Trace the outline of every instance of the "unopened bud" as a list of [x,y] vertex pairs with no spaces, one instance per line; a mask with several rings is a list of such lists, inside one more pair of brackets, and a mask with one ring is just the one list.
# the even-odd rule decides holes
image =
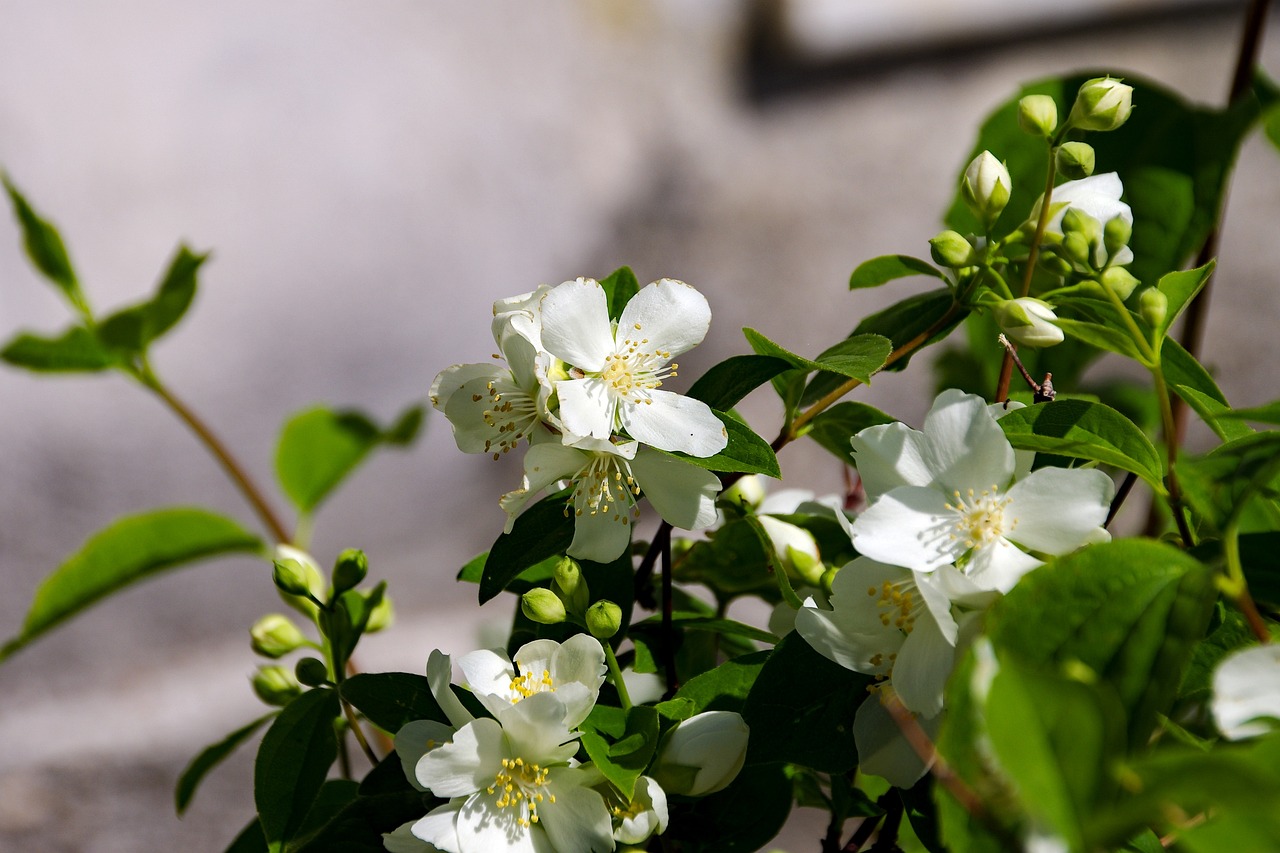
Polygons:
[[308,617],[314,618],[318,609],[312,600],[324,601],[327,591],[327,582],[312,557],[304,551],[287,545],[278,545],[275,551],[273,578],[284,602]]
[[265,704],[282,707],[301,694],[301,688],[293,673],[281,665],[264,665],[257,669],[251,679],[252,690]]
[[324,663],[315,657],[307,657],[299,660],[295,667],[295,675],[299,683],[314,687],[328,683],[328,670]]
[[566,610],[581,615],[590,604],[589,586],[582,573],[580,565],[574,560],[566,556],[557,563],[554,574],[552,589],[562,600]]
[[749,509],[757,507],[765,498],[765,488],[759,475],[747,475],[740,478],[732,485],[721,493],[720,500],[736,504]]
[[1137,278],[1122,267],[1112,266],[1105,270],[1101,276],[1102,283],[1109,289],[1122,301],[1127,300],[1140,282]]
[[258,654],[271,658],[278,658],[306,644],[307,639],[288,617],[281,614],[268,614],[257,621],[250,629],[251,639],[251,648]]
[[1103,232],[1103,243],[1109,257],[1114,258],[1121,249],[1127,246],[1132,234],[1132,223],[1122,216],[1116,215],[1105,224]]
[[931,255],[935,262],[943,266],[951,268],[959,268],[974,265],[974,254],[973,247],[967,239],[956,231],[947,230],[940,233],[930,240],[930,247]]
[[524,593],[521,599],[521,608],[524,615],[532,621],[541,624],[558,624],[564,622],[566,618],[566,608],[560,597],[550,590],[544,587],[536,587]]
[[1066,257],[1078,264],[1086,266],[1091,266],[1093,255],[1089,242],[1085,236],[1079,232],[1070,232],[1063,237],[1062,250]]
[[1076,207],[1070,207],[1064,213],[1061,220],[1061,226],[1064,236],[1073,233],[1077,233],[1083,236],[1089,244],[1095,244],[1101,239],[1102,229],[1098,220],[1088,213]]
[[390,596],[385,593],[370,613],[365,628],[365,633],[374,633],[390,626],[394,620],[394,609]]
[[338,556],[333,573],[333,580],[334,594],[338,595],[357,586],[368,575],[367,559],[364,553],[358,549],[346,549]]
[[1006,300],[997,306],[994,313],[997,323],[1008,338],[1018,344],[1038,348],[1056,345],[1064,340],[1064,332],[1055,325],[1056,315],[1046,303],[1032,297],[1023,297],[1015,300]]
[[984,151],[968,165],[961,181],[961,194],[966,203],[987,228],[992,225],[1008,203],[1012,187],[1012,181],[1007,168],[988,151]]
[[1092,131],[1110,131],[1118,128],[1126,122],[1132,111],[1132,88],[1117,79],[1107,77],[1088,80],[1079,90],[1068,120],[1072,127]]
[[1095,166],[1095,153],[1093,147],[1083,142],[1066,142],[1058,148],[1055,155],[1057,169],[1063,176],[1073,180],[1086,178],[1093,174]]
[[1018,107],[1018,121],[1021,128],[1028,133],[1048,139],[1053,136],[1058,124],[1058,115],[1057,104],[1051,96],[1045,95],[1031,95],[1021,98]]
[[294,559],[274,560],[273,581],[280,590],[291,595],[302,596],[307,596],[310,592],[306,570],[302,563]]
[[1147,287],[1139,296],[1138,306],[1140,315],[1146,323],[1154,329],[1158,329],[1162,327],[1168,313],[1168,299],[1165,293],[1154,287]]
[[616,603],[608,600],[600,600],[590,606],[586,611],[585,620],[589,632],[598,639],[604,640],[613,637],[618,631],[621,625],[622,614],[621,609]]

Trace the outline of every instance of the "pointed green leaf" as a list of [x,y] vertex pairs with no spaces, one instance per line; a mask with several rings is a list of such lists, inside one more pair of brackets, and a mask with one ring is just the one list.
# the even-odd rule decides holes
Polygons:
[[1128,332],[1117,328],[1092,322],[1063,317],[1059,317],[1054,323],[1067,335],[1075,339],[1099,348],[1125,356],[1146,365],[1146,360]]
[[[874,334],[890,339],[894,351],[913,341],[937,323],[948,320],[934,335],[917,346],[916,351],[944,339],[969,314],[968,310],[956,305],[951,289],[944,288],[914,295],[864,318],[851,333],[851,337],[867,334]],[[816,377],[810,388],[806,389],[805,404],[817,399],[827,392],[820,385]],[[914,354],[909,353],[882,369],[886,371],[902,371]]]
[[624,265],[599,282],[606,294],[610,318],[615,320],[619,318],[628,301],[638,292],[639,288],[638,280],[631,269]]
[[70,328],[59,337],[53,338],[30,333],[20,333],[8,343],[0,353],[0,358],[14,366],[37,372],[94,372],[113,367],[118,363],[115,355],[104,348],[93,334],[84,327],[76,326]]
[[304,819],[316,798],[337,755],[338,746],[334,723],[340,712],[338,692],[328,689],[313,689],[301,695],[284,708],[264,736],[255,762],[254,797],[263,833],[271,853],[284,850],[287,843],[301,829]]
[[400,416],[392,427],[385,431],[359,411],[336,411],[317,405],[292,416],[282,430],[276,453],[276,472],[284,492],[301,512],[310,513],[325,500],[332,490],[361,463],[370,451],[381,444],[403,446],[412,441],[422,420],[421,406],[415,406]]
[[863,262],[852,273],[849,284],[850,289],[877,287],[890,281],[905,277],[923,275],[945,280],[943,273],[925,261],[907,255],[886,255]]
[[201,509],[173,508],[121,518],[89,539],[82,548],[45,579],[37,591],[21,632],[0,648],[0,661],[9,656],[40,635],[99,600],[131,584],[156,573],[222,554],[259,552],[263,547],[261,540],[231,520]]
[[66,296],[79,313],[88,315],[89,310],[64,244],[55,226],[37,213],[6,175],[0,174],[0,180],[9,195],[15,215],[23,233],[24,249],[35,267]]
[[1168,273],[1159,280],[1157,287],[1166,297],[1168,301],[1166,318],[1156,330],[1157,336],[1162,338],[1208,281],[1214,270],[1215,262],[1211,261],[1205,265],[1195,269]]
[[871,375],[882,367],[892,348],[891,342],[882,335],[864,334],[853,336],[828,349],[814,361],[787,350],[754,329],[746,328],[744,334],[757,354],[782,359],[793,367],[813,371],[823,371],[837,374],[847,378],[856,378],[864,382],[869,381]]
[[526,569],[549,558],[562,555],[572,542],[574,531],[574,523],[571,512],[566,510],[566,493],[557,493],[544,498],[517,517],[510,532],[501,534],[494,543],[486,559],[479,585],[479,600],[482,605],[496,596]]
[[1254,407],[1239,408],[1232,410],[1227,410],[1217,415],[1218,419],[1229,420],[1246,420],[1260,423],[1273,424],[1280,424],[1280,399],[1270,403]]
[[714,366],[695,382],[686,395],[702,401],[712,408],[724,411],[730,409],[752,391],[792,367],[789,361],[775,356],[759,355],[741,355],[732,357]]
[[610,743],[595,731],[583,731],[581,741],[596,768],[619,790],[628,803],[633,795],[636,782],[647,767],[656,749],[659,738],[659,725],[658,712],[652,707],[634,706],[627,712],[625,731],[615,743]]
[[1026,407],[1006,413],[998,422],[1015,448],[1099,461],[1139,475],[1158,491],[1163,493],[1163,464],[1160,456],[1150,441],[1132,421],[1104,404],[1078,400],[1059,400],[1054,402]]
[[180,245],[160,283],[154,296],[149,300],[117,312],[102,321],[97,329],[99,338],[107,347],[131,354],[144,352],[151,342],[169,331],[184,315],[194,298],[197,285],[197,273],[209,254],[196,254],[184,245]]
[[407,723],[416,720],[432,720],[444,723],[449,722],[432,694],[427,677],[415,674],[396,672],[363,673],[352,676],[343,681],[339,688],[343,698],[377,726],[387,732],[394,734]]
[[220,741],[207,747],[194,757],[180,776],[175,788],[175,808],[179,817],[183,814],[193,798],[199,785],[205,776],[248,739],[266,722],[276,716],[276,711],[263,716],[232,732]]

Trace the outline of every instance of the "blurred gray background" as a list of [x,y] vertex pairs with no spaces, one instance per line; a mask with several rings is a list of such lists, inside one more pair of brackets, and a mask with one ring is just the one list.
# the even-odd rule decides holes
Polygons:
[[[813,353],[846,334],[858,318],[921,287],[916,283],[849,294],[846,277],[858,262],[889,251],[925,255],[982,117],[1026,80],[1088,66],[1144,74],[1209,105],[1223,103],[1234,59],[1239,3],[1091,2],[1063,20],[1061,3],[974,2],[963,17],[950,2],[768,4],[762,25],[749,4],[719,0],[544,0],[536,3],[290,0],[204,4],[0,0],[0,166],[61,229],[93,303],[104,310],[138,299],[152,287],[179,240],[213,251],[193,313],[154,353],[157,370],[268,483],[278,426],[288,414],[316,401],[363,408],[383,420],[423,397],[441,367],[488,357],[489,304],[496,298],[630,263],[642,282],[669,275],[701,288],[715,313],[707,343],[680,361],[686,377],[746,348],[738,329],[749,324],[799,352]],[[250,749],[211,776],[183,821],[172,817],[172,782],[193,753],[262,711],[249,688],[248,625],[277,606],[265,564],[222,559],[151,581],[100,605],[0,667],[0,849],[54,851],[221,850],[252,813]],[[117,376],[44,379],[0,370],[0,637],[16,633],[40,578],[116,515],[164,505],[201,503],[253,521],[214,463],[155,400]],[[458,454],[442,417],[433,416],[415,449],[376,456],[319,514],[314,551],[325,564],[344,546],[366,549],[375,576],[389,578],[400,624],[362,645],[365,668],[421,671],[432,647],[463,654],[510,618],[509,599],[475,608],[475,588],[453,583],[458,566],[490,543],[503,524],[496,497],[519,479],[516,463]],[[1280,155],[1258,137],[1247,142],[1231,196],[1206,355],[1235,403],[1273,399],[1279,264]],[[0,335],[64,327],[67,311],[27,264],[8,216],[0,217]],[[878,379],[863,398],[914,421],[929,407],[932,377],[920,369]],[[797,445],[782,456],[790,485],[837,491],[841,472],[819,452]],[[791,851],[817,850],[821,815],[808,814],[777,842]],[[776,431],[777,415],[766,393],[744,407],[763,435]],[[1280,68],[1274,25],[1263,64]],[[1051,30],[1026,11],[1053,8]]]

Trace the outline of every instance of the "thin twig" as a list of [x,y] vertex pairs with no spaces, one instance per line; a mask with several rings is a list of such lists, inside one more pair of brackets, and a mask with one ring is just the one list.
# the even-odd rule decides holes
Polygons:
[[1104,528],[1108,528],[1118,513],[1123,504],[1132,490],[1138,478],[1136,474],[1128,471],[1111,504],[1104,524]]
[[662,582],[661,644],[666,682],[666,691],[663,699],[670,699],[676,692],[679,687],[679,681],[675,663],[675,656],[673,622],[673,586],[670,536],[666,536],[661,546]]
[[[854,832],[851,838],[842,849],[840,853],[858,853],[869,840],[874,833],[884,815],[865,817]],[[885,800],[887,796],[879,799]]]
[[349,724],[350,729],[365,755],[372,765],[376,767],[379,763],[379,759],[370,746],[361,728],[353,710],[345,699],[340,699],[340,704]]

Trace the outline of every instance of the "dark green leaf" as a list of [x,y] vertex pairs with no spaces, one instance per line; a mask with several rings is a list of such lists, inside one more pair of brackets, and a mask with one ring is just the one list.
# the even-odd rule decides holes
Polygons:
[[410,673],[389,672],[385,673],[361,673],[348,678],[339,686],[342,697],[378,727],[393,735],[407,723],[416,720],[432,720],[443,723],[449,722],[432,694],[427,677]]
[[1136,473],[1162,493],[1163,464],[1155,448],[1138,427],[1118,412],[1102,404],[1078,400],[1059,400],[1052,403],[1030,406],[1008,412],[998,422],[1014,447],[1097,461]]
[[1203,266],[1195,269],[1168,273],[1161,278],[1157,285],[1159,291],[1165,294],[1168,303],[1166,316],[1163,322],[1155,330],[1158,337],[1162,338],[1208,281],[1214,270],[1215,263],[1211,261]]
[[69,329],[59,337],[52,338],[30,333],[20,333],[8,343],[0,353],[0,358],[14,366],[38,372],[95,372],[115,366],[118,362],[116,356],[102,347],[92,333],[83,327],[77,326]]
[[724,411],[733,407],[750,392],[781,373],[791,368],[790,362],[779,357],[763,355],[737,355],[714,366],[695,382],[686,396],[703,401],[712,408]]
[[226,849],[225,853],[267,853],[268,849],[259,820],[256,815]]
[[[557,555],[546,559],[526,569],[506,586],[506,589],[517,594],[522,594],[534,586],[543,585],[553,577],[555,568],[561,558]],[[470,560],[458,573],[456,580],[478,584],[481,581],[485,564],[489,553],[485,552]]]
[[731,415],[712,409],[723,423],[728,436],[728,443],[725,449],[709,457],[697,457],[682,453],[672,453],[662,452],[708,470],[724,473],[728,472],[754,474],[764,474],[777,479],[781,474],[775,453],[769,444],[746,425]]
[[[409,787],[398,759],[392,754],[371,772],[359,786],[357,796],[351,796],[352,781],[329,779],[308,816],[304,832],[289,845],[289,853],[380,853],[385,850],[382,835],[420,817],[440,802]],[[400,786],[388,791],[370,791],[368,782],[384,768],[399,778]]]
[[412,441],[422,420],[421,407],[415,406],[400,416],[392,427],[385,431],[363,414],[355,411],[335,411],[318,405],[294,415],[283,427],[276,453],[276,472],[284,492],[299,510],[305,513],[311,513],[348,474],[358,466],[372,449],[381,444],[404,445]]
[[708,533],[708,539],[696,541],[682,559],[676,562],[673,576],[682,584],[701,583],[712,589],[719,600],[726,601],[744,594],[757,594],[771,601],[779,601],[776,584],[770,574],[768,557],[757,534],[743,519],[735,519]]
[[855,711],[867,695],[866,689],[872,682],[870,677],[849,670],[827,659],[814,650],[796,633],[790,633],[775,647],[753,684],[742,712],[753,733],[768,733],[750,738],[747,760],[748,764],[784,761],[831,773],[844,772],[857,763],[852,727]]
[[264,543],[231,520],[204,510],[191,508],[173,508],[124,517],[90,538],[81,549],[44,580],[38,589],[20,634],[8,641],[0,651],[1,661],[43,633],[97,601],[145,577],[199,560],[223,554],[259,552]]
[[1179,688],[1179,701],[1208,701],[1212,693],[1212,674],[1222,660],[1231,652],[1257,642],[1246,621],[1239,611],[1219,604],[1220,620],[1215,628],[1195,646],[1191,662]]
[[854,289],[876,287],[897,279],[912,276],[924,275],[946,280],[943,273],[925,261],[907,255],[886,255],[866,261],[859,265],[850,276],[849,289]]
[[277,714],[272,712],[257,719],[227,735],[224,739],[207,747],[194,757],[181,774],[175,788],[175,808],[179,817],[183,814],[194,796],[198,787],[205,776],[259,729],[265,723]]
[[703,798],[689,802],[669,802],[670,826],[662,838],[678,842],[682,853],[753,853],[764,848],[765,844],[780,832],[791,810],[791,783],[780,765],[744,768],[727,788]]
[[1145,365],[1147,361],[1128,332],[1107,325],[1064,317],[1059,317],[1055,324],[1067,335],[1075,339],[1099,348],[1122,355]]
[[858,432],[869,427],[893,422],[893,418],[871,406],[860,402],[846,401],[834,405],[814,418],[805,434],[848,465],[851,460],[851,437]]
[[59,288],[77,310],[83,314],[88,314],[89,310],[61,237],[54,225],[41,217],[31,206],[6,175],[0,174],[0,179],[9,195],[16,217],[23,233],[24,249],[35,267],[52,283]]
[[318,793],[337,754],[338,745],[333,723],[341,711],[337,691],[325,689],[314,689],[303,694],[286,706],[264,736],[255,765],[254,796],[264,836],[272,853],[283,850],[286,843],[295,836]]
[[511,531],[500,535],[488,553],[480,583],[479,600],[481,605],[498,595],[517,577],[530,567],[552,557],[562,555],[572,542],[574,530],[573,517],[566,511],[565,494],[558,493],[546,497],[520,515],[515,521]]
[[320,830],[341,811],[355,801],[358,795],[359,783],[350,779],[327,779],[323,783],[295,837],[287,847],[292,852],[298,850],[302,839],[307,839]]
[[606,294],[610,320],[617,320],[621,315],[627,303],[639,290],[638,280],[631,269],[627,265],[619,268],[599,282]]
[[1239,538],[1240,559],[1252,594],[1255,600],[1268,603],[1275,609],[1280,609],[1280,566],[1275,559],[1275,555],[1280,553],[1280,533],[1273,532],[1243,534]]
[[753,685],[769,657],[770,652],[756,652],[724,662],[712,669],[690,679],[681,685],[674,698],[689,702],[689,715],[710,711],[729,711],[741,713]]
[[156,295],[146,302],[118,311],[102,321],[97,330],[99,338],[105,346],[129,354],[142,353],[151,342],[169,331],[182,317],[190,306],[196,291],[198,270],[209,255],[192,253],[185,245],[180,245],[157,289]]
[[1260,423],[1273,424],[1280,424],[1280,400],[1259,406],[1240,408],[1224,411],[1216,417],[1221,420],[1246,420]]
[[584,731],[581,740],[592,761],[610,783],[614,785],[628,802],[633,797],[636,781],[648,766],[658,744],[659,734],[658,712],[652,707],[634,706],[626,713],[626,724],[622,737],[612,744],[594,731]]
[[[672,615],[672,624],[678,628],[689,630],[700,630],[728,636],[735,636],[754,641],[772,644],[776,644],[780,639],[768,631],[730,619],[712,617],[690,612],[675,611]],[[654,627],[661,624],[662,617],[659,613],[635,624],[636,629],[642,626]]]
[[803,606],[803,602],[794,591],[785,567],[776,558],[776,552],[770,536],[763,526],[758,517],[748,515],[743,519],[756,536],[760,544],[760,548],[765,560],[766,569],[773,577],[778,586],[779,592],[783,601],[794,610]]
[[[912,296],[863,319],[851,333],[851,337],[866,334],[873,334],[888,338],[894,350],[900,349],[946,318],[947,322],[931,337],[920,343],[916,350],[945,338],[968,314],[967,310],[955,305],[953,292],[944,288]],[[901,371],[909,362],[913,354],[906,354],[893,363],[884,367],[884,371]],[[824,392],[814,382],[806,392],[806,398],[818,399]]]
[[757,354],[783,360],[793,367],[810,371],[823,371],[867,382],[872,374],[882,367],[893,345],[883,335],[869,334],[857,334],[828,349],[815,360],[811,360],[787,350],[754,329],[746,328],[744,334]]

